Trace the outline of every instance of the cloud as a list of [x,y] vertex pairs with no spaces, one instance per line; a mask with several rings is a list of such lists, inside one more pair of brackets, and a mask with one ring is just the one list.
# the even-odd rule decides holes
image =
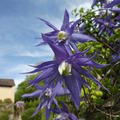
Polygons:
[[26,72],[31,71],[32,68],[29,66],[25,64],[18,64],[18,65],[11,67],[13,68],[6,69],[6,73],[12,74],[17,73],[18,74]]
[[34,57],[32,58],[41,57],[47,57],[45,56],[49,57],[53,56],[52,51],[40,51],[42,52],[36,51],[32,52],[28,51],[25,51],[23,52],[15,54],[18,56],[27,57]]

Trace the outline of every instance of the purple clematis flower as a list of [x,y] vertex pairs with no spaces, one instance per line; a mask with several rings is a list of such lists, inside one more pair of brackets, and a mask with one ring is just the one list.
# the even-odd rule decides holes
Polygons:
[[80,74],[81,74],[91,79],[96,83],[101,86],[105,88],[97,79],[86,70],[82,67],[84,66],[88,66],[92,67],[101,68],[105,67],[107,65],[102,65],[97,63],[93,61],[94,56],[90,58],[88,58],[85,54],[88,50],[86,51],[77,53],[70,56],[68,54],[66,50],[66,49],[63,48],[63,46],[59,45],[56,46],[47,36],[44,35],[42,36],[46,43],[48,43],[51,48],[55,54],[56,60],[45,62],[39,65],[33,67],[37,68],[36,69],[29,73],[33,73],[40,72],[40,73],[34,80],[30,81],[31,86],[32,85],[35,85],[39,83],[40,81],[44,80],[47,85],[50,86],[51,83],[51,86],[56,86],[57,82],[64,82],[66,86],[70,92],[71,95],[76,107],[79,108],[80,102],[81,93],[81,89],[83,85],[87,86],[89,89],[89,85],[88,84],[83,77],[80,76]]
[[82,19],[79,19],[76,21],[72,23],[69,20],[69,15],[67,11],[68,10],[65,10],[63,23],[60,30],[59,30],[53,25],[52,24],[45,20],[40,18],[40,20],[46,23],[49,27],[53,29],[53,31],[48,33],[43,34],[45,35],[51,39],[56,45],[61,44],[66,48],[68,49],[66,50],[70,50],[71,46],[76,52],[77,49],[77,53],[79,51],[76,46],[77,43],[82,42],[87,42],[91,40],[94,41],[96,40],[91,36],[78,32],[76,31],[75,33],[75,29],[78,24],[81,20]]
[[62,109],[61,110],[57,109],[53,110],[53,112],[58,114],[57,118],[53,119],[56,120],[79,120],[75,115],[69,112],[67,107],[63,102],[62,105]]
[[120,0],[114,0],[105,6],[108,8],[110,8],[120,4]]
[[56,96],[69,95],[70,92],[69,92],[67,88],[63,88],[61,83],[59,81],[55,87],[48,85],[50,86],[46,86],[42,88],[37,84],[35,85],[37,88],[37,90],[36,91],[32,93],[25,94],[21,97],[37,97],[43,101],[38,105],[38,108],[37,106],[36,110],[32,116],[35,116],[39,111],[41,109],[45,107],[46,107],[46,120],[48,120],[50,116],[50,112],[52,103],[54,102],[55,104],[58,108],[59,110],[59,106],[57,100],[55,98]]
[[107,4],[107,0],[93,0],[92,7],[91,5],[92,8],[98,4],[100,1],[101,7],[106,5]]
[[98,26],[100,33],[99,31],[100,36],[103,32],[105,32],[109,35],[111,36],[114,32],[114,28],[115,29],[120,27],[120,24],[119,26],[116,22],[112,21],[111,22],[112,14],[109,14],[105,19],[101,18],[96,18],[95,21],[95,26],[99,25]]

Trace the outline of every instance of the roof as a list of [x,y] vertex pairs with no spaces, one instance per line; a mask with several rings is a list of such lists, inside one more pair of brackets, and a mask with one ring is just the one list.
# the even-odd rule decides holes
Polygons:
[[15,86],[14,80],[12,79],[1,79],[0,77],[0,87],[11,87]]

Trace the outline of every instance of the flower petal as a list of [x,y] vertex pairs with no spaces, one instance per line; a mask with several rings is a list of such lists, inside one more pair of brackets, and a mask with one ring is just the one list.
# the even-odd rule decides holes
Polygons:
[[71,35],[71,39],[72,39],[79,42],[87,42],[91,40],[93,41],[97,41],[91,36],[79,33],[74,33]]
[[70,30],[70,34],[72,34],[75,29],[77,25],[81,20],[82,19],[79,19],[77,20],[71,25]]
[[46,120],[49,120],[50,116],[50,110],[46,105]]
[[76,65],[76,67],[80,73],[81,74],[82,74],[91,79],[97,84],[102,87],[106,90],[108,91],[108,89],[103,86],[97,79],[86,70],[80,67],[77,67]]
[[62,45],[57,45],[52,42],[51,39],[44,35],[42,35],[44,41],[46,41],[49,45],[53,51],[55,55],[56,59],[56,61],[61,61],[65,59],[69,56],[64,46]]
[[55,88],[55,92],[56,96],[61,96],[70,94],[69,90],[67,88],[63,88],[62,85],[62,83],[58,82]]
[[40,104],[39,104],[37,108],[36,109],[36,110],[32,116],[33,117],[38,113],[40,109],[44,107],[46,105],[46,101],[45,100]]
[[30,84],[34,84],[38,83],[43,80],[49,77],[54,76],[54,75],[56,72],[55,73],[56,70],[52,68],[50,68],[48,69],[43,71],[33,80],[29,81]]
[[41,18],[38,18],[42,21],[46,23],[45,24],[49,26],[51,28],[56,31],[58,31],[58,29],[53,25],[49,22]]
[[81,90],[79,86],[78,80],[71,75],[72,76],[68,75],[70,76],[64,76],[65,82],[66,85],[69,90],[74,102],[77,109],[79,109],[80,103],[80,98]]
[[120,8],[112,8],[110,9],[109,10],[116,13],[120,13]]
[[63,31],[65,31],[69,29],[69,15],[67,10],[65,9],[64,17],[63,22],[61,29]]
[[42,91],[43,90],[36,90],[35,92],[22,95],[22,97],[26,98],[27,97],[31,97],[29,98],[34,97],[39,97]]

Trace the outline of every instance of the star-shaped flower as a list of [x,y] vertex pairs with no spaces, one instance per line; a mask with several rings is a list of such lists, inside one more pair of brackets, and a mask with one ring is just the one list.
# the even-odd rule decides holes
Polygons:
[[80,19],[79,19],[76,21],[72,23],[71,23],[69,19],[69,15],[67,11],[68,10],[65,10],[63,23],[59,31],[59,29],[58,29],[53,25],[47,21],[43,19],[40,18],[40,20],[41,20],[46,23],[49,27],[53,29],[53,31],[48,33],[43,34],[45,35],[51,39],[55,44],[63,44],[63,45],[68,51],[69,53],[70,51],[71,46],[77,53],[79,51],[76,45],[77,43],[82,42],[87,42],[91,40],[94,41],[96,40],[91,36],[75,31],[77,24],[82,20]]
[[47,87],[46,85],[42,88],[38,85],[39,84],[33,85],[37,87],[37,90],[36,91],[32,93],[25,94],[21,97],[37,97],[43,101],[38,105],[38,108],[37,106],[36,110],[32,116],[35,116],[39,111],[41,109],[45,107],[46,107],[46,120],[48,120],[50,116],[51,106],[53,102],[55,103],[59,110],[59,106],[57,101],[55,97],[58,96],[69,95],[69,93],[68,89],[62,87],[62,84],[59,82],[58,82],[55,87],[49,83],[49,87],[47,83]]

